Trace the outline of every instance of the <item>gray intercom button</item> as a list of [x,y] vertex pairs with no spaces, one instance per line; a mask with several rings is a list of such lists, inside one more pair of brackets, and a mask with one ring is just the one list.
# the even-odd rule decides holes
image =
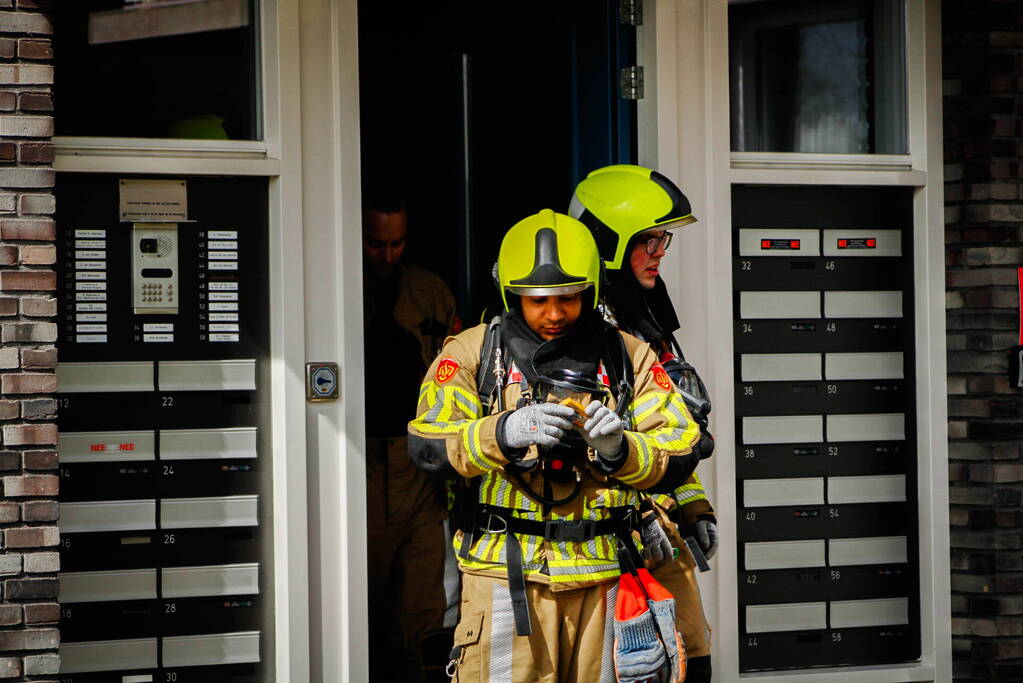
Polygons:
[[830,628],[851,628],[885,626],[904,625],[909,623],[908,612],[908,598],[890,598],[884,599],[837,601],[830,602]]
[[823,237],[822,252],[823,256],[844,257],[897,257],[902,255],[901,240],[902,234],[900,230],[824,230]]
[[901,475],[879,475],[836,477],[828,477],[828,504],[836,504],[902,502],[906,500],[906,476]]
[[815,229],[740,229],[739,244],[740,256],[813,257],[820,255],[820,232]]
[[257,458],[257,427],[238,427],[236,428],[177,430],[161,430],[160,436],[161,460],[233,459],[238,458]]
[[256,390],[256,362],[253,358],[239,360],[177,361],[158,361],[160,391],[225,390],[234,390],[251,391]]
[[810,415],[798,416],[743,417],[742,441],[745,445],[768,444],[804,443],[818,443],[823,441],[823,428],[824,418],[820,415]]
[[64,572],[59,575],[59,599],[61,603],[72,603],[151,599],[157,599],[156,581],[157,577],[157,569],[134,569],[126,570],[78,572]]
[[56,370],[59,393],[100,392],[138,392],[155,390],[154,375],[154,367],[151,361],[130,361],[128,362],[88,362],[58,363]]
[[62,642],[59,647],[60,663],[60,674],[142,669],[152,669],[157,667],[157,638],[152,638],[135,639],[74,642]]
[[168,529],[258,526],[257,507],[258,496],[254,495],[239,496],[165,499],[161,500],[161,526]]
[[758,570],[787,569],[809,567],[825,567],[825,540],[816,540],[758,542],[744,543],[745,569],[749,571]]
[[256,631],[189,636],[166,637],[162,639],[163,647],[163,663],[165,667],[190,666],[202,666],[259,662],[259,643],[260,633]]
[[782,292],[768,291],[760,292],[751,292],[745,291],[740,293],[740,318],[745,319],[817,319],[821,317],[821,303],[820,292],[816,291]]
[[879,352],[877,353],[831,353],[825,354],[825,376],[827,380],[863,380],[904,379],[903,352]]
[[903,291],[825,291],[824,296],[824,318],[899,318],[903,317],[902,299]]
[[821,354],[815,353],[803,354],[742,354],[741,359],[741,382],[776,381],[806,381],[821,380]]
[[79,432],[61,432],[58,437],[58,451],[61,464],[133,461],[151,461],[155,459],[155,432],[151,430],[127,431]]
[[824,504],[824,479],[819,477],[804,478],[762,479],[748,479],[743,481],[743,507],[768,507],[802,505],[819,505]]
[[844,566],[886,564],[899,564],[907,562],[907,536],[887,536],[880,537],[837,539],[829,539],[829,566]]
[[827,442],[899,441],[905,440],[905,415],[901,413],[872,413],[870,414],[843,414],[827,416]]
[[810,603],[795,603],[764,605],[752,605],[746,607],[746,633],[761,633],[827,629],[827,606],[825,602],[812,602]]
[[259,593],[258,571],[259,565],[255,563],[241,564],[166,568],[162,569],[162,592],[164,598],[183,598],[228,595],[253,595]]
[[94,501],[61,503],[61,510],[60,533],[103,532],[112,531],[151,530],[155,529],[156,501],[152,499],[136,500]]

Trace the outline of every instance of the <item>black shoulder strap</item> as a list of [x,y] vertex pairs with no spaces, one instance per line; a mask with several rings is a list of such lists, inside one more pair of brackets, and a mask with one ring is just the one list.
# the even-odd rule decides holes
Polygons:
[[497,377],[495,372],[496,360],[496,352],[501,346],[500,329],[502,320],[500,315],[493,317],[488,325],[483,345],[481,346],[480,361],[476,375],[477,385],[477,391],[484,409],[484,414],[489,414],[494,395],[495,388],[497,388]]
[[605,325],[603,337],[604,343],[605,368],[608,374],[612,392],[617,404],[617,411],[620,416],[624,416],[632,397],[635,375],[633,365],[622,335],[618,329],[610,325]]

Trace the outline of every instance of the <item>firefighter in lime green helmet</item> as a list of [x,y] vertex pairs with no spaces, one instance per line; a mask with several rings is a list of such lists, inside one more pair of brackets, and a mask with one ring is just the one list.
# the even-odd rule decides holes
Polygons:
[[587,227],[570,216],[545,210],[515,223],[502,240],[494,274],[505,308],[496,318],[448,339],[423,381],[416,419],[409,423],[409,454],[423,470],[454,480],[459,491],[454,546],[462,577],[461,620],[457,628],[449,673],[457,680],[516,680],[598,681],[629,653],[615,653],[610,626],[614,621],[614,589],[621,574],[620,539],[631,539],[623,552],[632,561],[643,562],[631,541],[641,490],[672,490],[687,479],[699,458],[691,454],[700,431],[648,345],[606,323],[599,312],[602,266],[596,243]]
[[[708,429],[709,395],[694,368],[686,362],[674,333],[680,325],[660,272],[661,260],[672,242],[674,229],[696,222],[689,200],[671,180],[653,170],[635,165],[614,165],[595,170],[579,183],[571,200],[570,213],[591,229],[607,268],[607,283],[600,306],[608,321],[650,343],[700,425],[702,436],[697,449],[702,458],[711,456],[714,440]],[[676,596],[678,626],[691,657],[687,681],[693,683],[710,682],[711,633],[703,611],[692,557],[682,537],[692,536],[705,556],[712,557],[718,546],[718,534],[713,510],[696,472],[682,485],[669,493],[650,496],[658,507],[657,516],[649,515],[643,528],[645,555],[656,577]],[[679,554],[673,561],[673,546]]]

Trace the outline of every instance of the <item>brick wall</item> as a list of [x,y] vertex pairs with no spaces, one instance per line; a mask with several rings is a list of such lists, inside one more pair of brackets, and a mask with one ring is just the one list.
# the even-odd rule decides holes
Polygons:
[[1021,500],[1023,476],[1020,443],[1023,433],[1023,403],[1020,392],[1009,388],[1007,377],[1008,348],[1016,343],[1018,321],[1017,266],[1023,265],[1023,163],[1023,2],[946,0],[943,6],[943,29],[947,291],[952,586],[954,670],[957,682],[1023,680],[1023,515]]
[[0,342],[0,487],[0,678],[43,680],[58,672],[57,656],[59,607],[57,603],[58,527],[55,398],[56,329],[54,197],[52,91],[53,74],[50,18],[45,13],[50,0],[0,0]]

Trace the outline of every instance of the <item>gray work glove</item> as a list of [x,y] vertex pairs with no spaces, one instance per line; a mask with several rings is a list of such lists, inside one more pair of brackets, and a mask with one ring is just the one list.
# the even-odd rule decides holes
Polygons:
[[719,546],[719,534],[714,522],[708,519],[700,519],[692,527],[693,533],[701,549],[708,560],[712,558]]
[[623,445],[624,424],[621,418],[613,411],[596,399],[586,407],[585,412],[589,417],[581,429],[582,435],[587,444],[597,452],[605,461],[616,462],[622,458],[625,452]]
[[512,412],[503,423],[503,439],[506,445],[515,449],[526,448],[532,445],[540,445],[550,447],[557,445],[567,430],[572,428],[571,418],[576,414],[571,407],[553,403],[540,403],[525,406]]
[[650,513],[643,517],[641,521],[640,532],[643,547],[642,556],[650,567],[655,566],[666,560],[673,559],[673,548],[656,514]]

